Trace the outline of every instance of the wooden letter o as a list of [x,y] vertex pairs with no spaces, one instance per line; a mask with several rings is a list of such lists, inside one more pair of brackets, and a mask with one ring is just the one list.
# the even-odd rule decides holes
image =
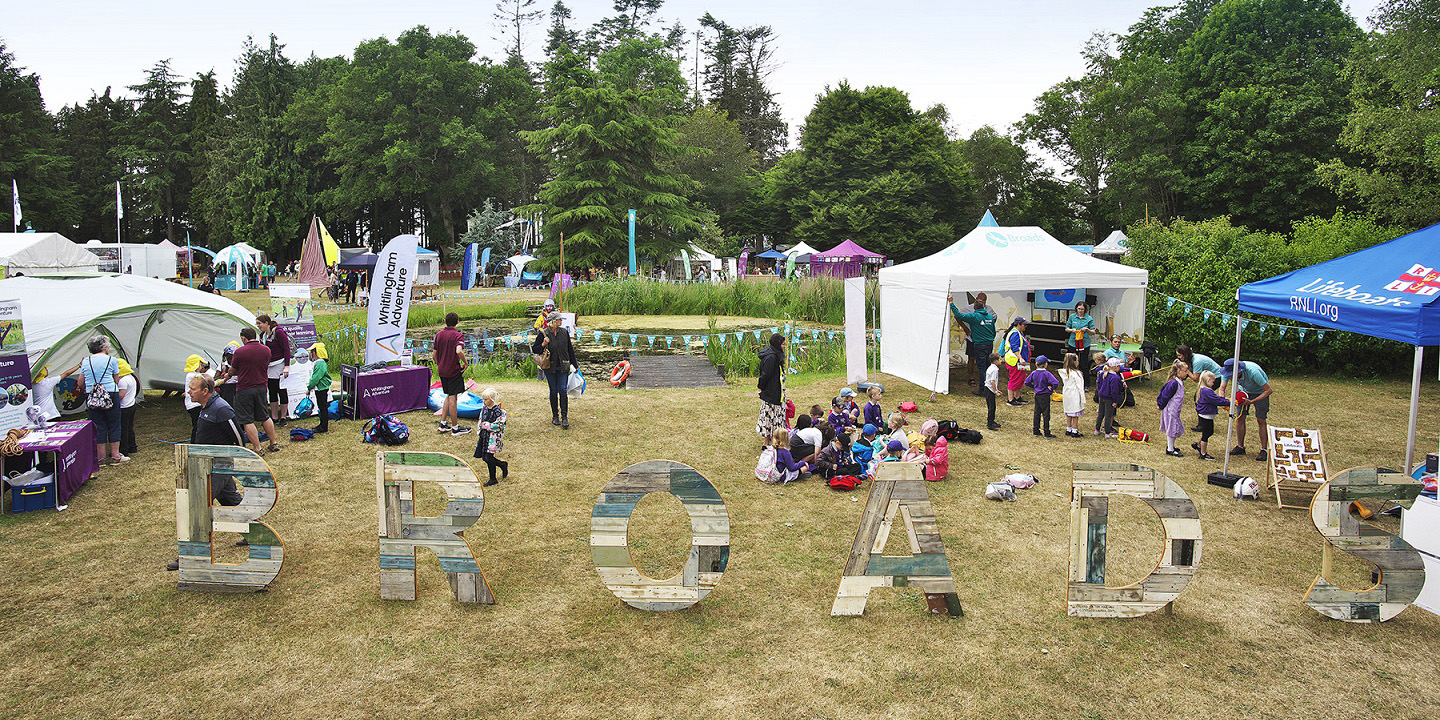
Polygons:
[[[590,540],[593,562],[603,583],[617,597],[632,607],[643,610],[664,611],[684,609],[704,598],[719,582],[728,563],[729,551],[729,519],[725,504],[711,483],[694,469],[682,463],[664,460],[653,460],[632,465],[621,471],[606,485],[593,507]],[[650,492],[669,492],[680,500],[690,518],[692,529],[692,542],[689,556],[681,572],[671,578],[660,580],[649,578],[639,571],[630,556],[627,537],[630,518],[638,501]]]

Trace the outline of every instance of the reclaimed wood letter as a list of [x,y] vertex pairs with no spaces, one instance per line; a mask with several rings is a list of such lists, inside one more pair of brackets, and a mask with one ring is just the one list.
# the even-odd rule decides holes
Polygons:
[[[265,462],[251,451],[241,447],[179,444],[174,447],[179,475],[176,488],[179,589],[215,592],[252,592],[262,590],[278,575],[284,560],[283,542],[271,528],[258,520],[275,505],[277,493],[275,479]],[[248,560],[238,564],[214,563],[211,539],[214,531],[243,533],[248,543]],[[228,485],[230,480],[244,488],[242,500],[237,505],[212,507],[213,488]]]
[[[925,592],[929,611],[936,614],[963,615],[920,465],[915,463],[881,463],[878,468],[831,611],[832,616],[862,616],[870,591],[877,587],[915,587]],[[912,554],[908,556],[886,556],[882,554],[897,514],[902,517],[907,529]]]
[[[1086,463],[1073,465],[1071,508],[1071,550],[1067,611],[1070,616],[1116,618],[1138,617],[1165,607],[1181,593],[1193,575],[1201,557],[1202,539],[1198,513],[1191,499],[1173,480],[1147,467],[1121,463]],[[1105,557],[1108,517],[1108,497],[1114,493],[1140,498],[1160,516],[1165,535],[1163,549],[1155,570],[1135,584],[1111,587],[1105,585]]]
[[[679,610],[691,606],[705,597],[719,582],[728,563],[730,545],[728,512],[723,500],[710,482],[688,465],[667,460],[654,460],[631,465],[618,473],[603,489],[592,510],[590,541],[593,561],[602,582],[617,597],[634,608],[655,611]],[[669,492],[680,500],[691,520],[692,544],[688,559],[680,573],[668,579],[656,580],[642,574],[630,557],[627,537],[630,518],[638,501],[650,492]]]
[[1417,598],[1425,581],[1425,569],[1419,552],[1404,540],[1368,523],[1361,522],[1350,510],[1351,502],[1360,499],[1389,500],[1409,509],[1422,487],[1410,477],[1373,467],[1344,470],[1319,489],[1311,506],[1312,521],[1328,544],[1376,565],[1380,572],[1379,581],[1365,591],[1345,591],[1327,581],[1329,550],[1327,546],[1326,563],[1305,596],[1305,604],[1327,617],[1350,622],[1383,622],[1396,616]]
[[[376,451],[376,483],[379,525],[380,596],[388,600],[415,600],[417,585],[416,556],[418,548],[427,548],[434,552],[448,578],[457,601],[464,603],[494,604],[494,599],[463,532],[477,522],[483,510],[483,491],[477,475],[464,461],[445,453]],[[448,500],[444,514],[437,517],[415,517],[413,486],[418,482],[435,483],[446,493]]]

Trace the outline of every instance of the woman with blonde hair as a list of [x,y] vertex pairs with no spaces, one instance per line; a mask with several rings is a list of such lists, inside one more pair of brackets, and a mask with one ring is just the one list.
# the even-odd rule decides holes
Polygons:
[[508,477],[508,462],[500,460],[495,455],[503,449],[504,430],[508,417],[501,403],[499,390],[488,386],[480,393],[484,406],[477,418],[478,436],[474,457],[482,459],[488,467],[490,477],[483,485],[490,486],[497,484],[496,469],[501,469],[501,479]]

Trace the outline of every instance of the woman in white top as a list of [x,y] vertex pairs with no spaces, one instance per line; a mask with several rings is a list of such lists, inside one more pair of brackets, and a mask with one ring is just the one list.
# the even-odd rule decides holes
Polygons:
[[1063,368],[1058,375],[1062,385],[1063,411],[1066,417],[1066,436],[1081,437],[1081,433],[1078,429],[1078,422],[1085,406],[1086,398],[1084,388],[1084,374],[1079,368],[1079,358],[1076,353],[1066,353]]
[[134,420],[139,390],[137,379],[129,363],[121,358],[118,362],[117,381],[121,414],[121,428],[120,449],[122,457],[131,455],[138,449],[135,438],[134,427]]
[[[121,453],[119,447],[121,431],[120,407],[117,382],[118,362],[109,355],[110,347],[108,338],[98,334],[88,342],[87,347],[91,354],[80,362],[87,400],[87,413],[95,429],[97,460],[103,464],[126,462],[129,458]],[[88,401],[90,394],[97,385],[110,397],[109,408],[90,407]]]

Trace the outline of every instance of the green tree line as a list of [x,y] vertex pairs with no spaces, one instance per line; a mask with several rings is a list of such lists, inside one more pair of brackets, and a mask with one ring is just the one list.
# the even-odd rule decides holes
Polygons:
[[[625,263],[627,210],[635,209],[641,254],[659,259],[692,241],[720,255],[805,241],[823,248],[848,238],[903,262],[936,251],[969,230],[987,207],[1006,225],[1037,225],[1070,242],[1093,242],[1116,228],[1213,220],[1285,238],[1297,222],[1349,212],[1401,232],[1440,220],[1440,27],[1440,0],[1386,0],[1365,32],[1337,0],[1188,0],[1149,9],[1126,32],[1094,35],[1082,50],[1087,72],[1051,86],[1013,126],[957,133],[946,106],[918,108],[895,86],[854,87],[841,78],[818,94],[792,144],[769,82],[780,40],[769,26],[738,27],[707,13],[690,28],[662,16],[663,0],[614,0],[611,16],[578,28],[563,0],[544,10],[533,0],[500,0],[491,29],[507,56],[482,58],[466,35],[419,28],[361,42],[348,57],[292,59],[275,36],[244,44],[233,77],[181,76],[162,58],[146,72],[145,82],[49,112],[36,77],[0,44],[0,178],[19,181],[27,223],[82,239],[114,239],[115,181],[126,194],[123,239],[221,245],[244,240],[283,260],[296,257],[310,215],[319,215],[343,244],[379,244],[397,233],[422,231],[441,250],[484,237],[468,220],[481,217],[489,229],[507,212],[543,222],[541,256],[554,261],[562,235],[568,264],[609,269]],[[10,221],[7,202],[0,205],[0,227]]]

